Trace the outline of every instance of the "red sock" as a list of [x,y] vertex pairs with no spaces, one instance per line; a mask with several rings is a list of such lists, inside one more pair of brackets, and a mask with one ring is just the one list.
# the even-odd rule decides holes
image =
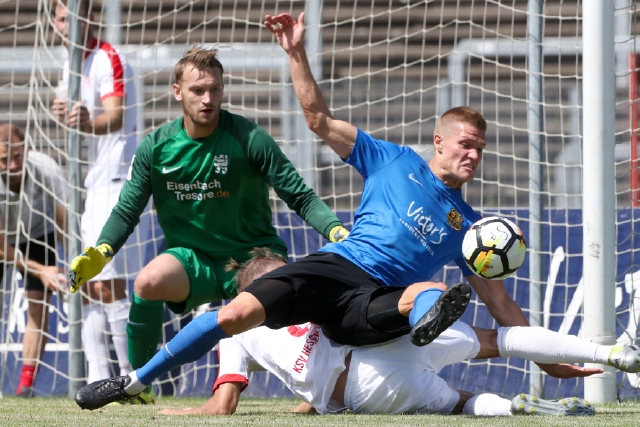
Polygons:
[[33,383],[35,371],[36,366],[34,365],[28,366],[30,365],[23,365],[19,383],[18,385],[17,394],[21,394],[24,387],[31,387]]

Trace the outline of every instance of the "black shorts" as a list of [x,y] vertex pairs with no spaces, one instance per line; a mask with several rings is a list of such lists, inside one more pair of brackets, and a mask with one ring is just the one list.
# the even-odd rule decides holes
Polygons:
[[[18,245],[19,250],[24,254],[25,259],[35,261],[46,266],[56,265],[56,253],[52,248],[56,247],[55,233],[49,233],[48,235],[40,237]],[[45,291],[44,285],[40,279],[30,274],[23,275],[23,282],[25,291]],[[4,263],[0,261],[0,283],[2,283],[5,268]]]
[[407,334],[410,329],[407,319],[407,328],[391,333],[376,331],[367,323],[367,308],[373,298],[385,294],[397,292],[402,293],[406,288],[388,287],[342,256],[332,253],[316,252],[297,262],[280,267],[260,277],[244,290],[259,299],[266,312],[266,319],[263,325],[273,329],[309,322],[320,325],[325,335],[340,344],[360,346],[381,343]]

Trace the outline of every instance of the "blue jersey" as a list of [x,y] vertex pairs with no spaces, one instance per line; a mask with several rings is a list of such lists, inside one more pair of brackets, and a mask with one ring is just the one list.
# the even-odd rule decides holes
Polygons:
[[461,190],[448,187],[431,171],[427,163],[410,148],[375,139],[359,129],[356,141],[347,162],[356,168],[365,179],[361,203],[355,214],[354,226],[348,238],[339,243],[331,243],[324,246],[320,251],[337,253],[349,260],[388,286],[408,286],[414,283],[428,280],[447,263],[454,260],[465,276],[473,274],[465,264],[461,249],[464,236],[473,223],[482,218],[462,199]]

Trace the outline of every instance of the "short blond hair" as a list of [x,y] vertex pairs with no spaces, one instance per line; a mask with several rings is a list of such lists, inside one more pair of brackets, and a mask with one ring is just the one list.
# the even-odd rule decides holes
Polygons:
[[245,288],[255,280],[264,274],[276,267],[286,264],[286,259],[281,255],[276,253],[270,249],[265,247],[257,247],[248,253],[252,258],[241,265],[231,257],[225,267],[225,271],[229,272],[237,269],[236,278],[236,286],[238,293],[242,292]]
[[453,123],[462,123],[470,125],[486,133],[487,125],[486,121],[480,112],[466,106],[456,107],[449,110],[444,113],[437,122],[433,133],[442,135],[444,129],[448,127]]
[[224,71],[223,67],[217,57],[218,49],[208,49],[200,45],[196,45],[189,49],[186,53],[175,66],[175,83],[180,84],[185,69],[187,65],[191,65],[193,68],[205,73],[213,75],[213,70],[217,67],[223,76]]

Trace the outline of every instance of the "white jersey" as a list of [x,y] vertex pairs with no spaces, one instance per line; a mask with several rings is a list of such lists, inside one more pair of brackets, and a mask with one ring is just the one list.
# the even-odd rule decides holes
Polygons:
[[[136,109],[136,93],[133,78],[133,72],[125,57],[118,48],[108,43],[96,40],[86,53],[83,62],[81,90],[81,101],[87,108],[92,119],[104,112],[102,102],[106,98],[113,96],[123,97],[124,119],[123,126],[121,130],[104,135],[94,136],[87,136],[89,171],[85,180],[85,187],[89,190],[106,190],[113,184],[122,186],[126,177],[128,168],[137,147],[136,122],[137,118]],[[63,77],[63,83],[68,86],[69,76],[69,61],[64,64]]]
[[13,246],[22,243],[27,243],[30,238],[40,238],[54,231],[55,208],[66,203],[67,191],[64,174],[61,167],[49,156],[43,153],[29,150],[26,158],[22,191],[17,193],[12,192],[5,183],[3,179],[0,179],[0,219],[3,223],[7,238],[7,243]]
[[214,392],[220,384],[231,382],[242,382],[248,385],[250,371],[265,369],[277,377],[295,394],[313,406],[321,414],[325,414],[338,377],[345,368],[345,358],[352,347],[339,345],[324,336],[318,325],[307,324],[300,327],[296,326],[274,330],[264,327],[256,328],[219,342],[220,360],[219,375],[213,388]]
[[276,330],[260,327],[220,342],[220,361],[219,376],[214,386],[214,392],[220,384],[228,382],[243,382],[248,385],[249,373],[262,367],[279,378],[294,393],[313,406],[321,415],[330,412],[330,398],[339,375],[345,369],[344,360],[349,351],[353,350],[345,392],[344,407],[358,413],[450,413],[459,400],[459,393],[451,388],[437,375],[444,367],[476,356],[481,348],[473,329],[461,322],[457,322],[428,346],[418,347],[411,344],[408,335],[381,345],[358,347],[339,346],[324,336],[320,328],[312,325],[309,330],[292,327]]
[[437,375],[444,367],[475,357],[480,349],[480,344],[475,333],[466,323],[456,322],[429,345],[419,348],[411,343],[408,335],[378,346],[359,348],[353,352],[345,392],[345,406],[357,413],[382,413],[386,414],[407,413],[450,413],[458,402],[460,397],[458,392],[450,388],[444,380]]

